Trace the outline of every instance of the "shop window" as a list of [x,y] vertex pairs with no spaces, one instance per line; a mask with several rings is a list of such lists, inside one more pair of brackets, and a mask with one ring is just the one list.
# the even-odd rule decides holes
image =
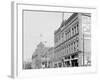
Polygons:
[[69,61],[65,61],[65,64],[68,68],[70,66],[70,62]]
[[73,60],[75,57],[75,55],[70,56],[72,57]]
[[72,67],[78,67],[79,66],[78,61],[76,58],[75,60],[73,60],[71,61],[72,65]]
[[56,65],[55,63],[54,68],[57,68],[57,64]]

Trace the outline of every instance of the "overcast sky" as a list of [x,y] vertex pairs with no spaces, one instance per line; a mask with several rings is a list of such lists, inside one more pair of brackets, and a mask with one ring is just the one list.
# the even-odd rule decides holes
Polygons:
[[[36,48],[36,47],[39,43],[39,42],[43,41],[41,42],[45,41],[48,42],[44,45],[49,46],[54,46],[54,31],[58,28],[59,28],[60,25],[62,21],[62,13],[52,12],[45,12],[29,11],[24,11],[24,61],[26,61],[30,59],[31,59],[33,53]],[[64,16],[65,20],[66,19],[73,13],[65,13]]]

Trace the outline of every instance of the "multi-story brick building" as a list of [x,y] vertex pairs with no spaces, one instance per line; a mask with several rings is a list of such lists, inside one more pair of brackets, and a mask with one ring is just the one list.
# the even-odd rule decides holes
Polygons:
[[55,55],[54,62],[54,67],[72,67],[79,66],[83,66],[87,65],[86,66],[90,65],[91,61],[91,48],[90,50],[91,46],[90,47],[91,40],[91,36],[90,32],[91,33],[90,29],[91,15],[89,14],[77,13],[73,13],[68,19],[63,21],[61,25],[54,33],[54,39],[55,47],[54,51],[55,49],[54,54],[55,54],[54,57]]

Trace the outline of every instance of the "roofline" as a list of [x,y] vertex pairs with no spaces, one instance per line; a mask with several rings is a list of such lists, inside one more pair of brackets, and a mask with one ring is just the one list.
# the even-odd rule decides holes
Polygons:
[[[55,34],[60,31],[61,28],[65,25],[69,23],[72,19],[78,15],[78,13],[73,13],[68,19],[61,23],[61,26],[53,33]],[[62,25],[62,23],[63,23],[63,24]]]

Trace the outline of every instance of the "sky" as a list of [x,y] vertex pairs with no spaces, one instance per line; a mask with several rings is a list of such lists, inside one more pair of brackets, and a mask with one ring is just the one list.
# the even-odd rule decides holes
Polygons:
[[[61,12],[57,13],[59,12],[50,12],[34,11],[24,11],[24,16],[23,14],[24,20],[24,24],[23,22],[24,26],[24,29],[23,27],[24,31],[24,35],[23,33],[24,37],[24,46],[23,50],[24,48],[24,53],[22,54],[24,54],[23,58],[24,56],[24,61],[30,60],[34,51],[35,51],[37,45],[41,42],[47,42],[44,44],[48,47],[50,47],[54,46],[54,31],[58,29],[59,28],[62,21],[62,14]],[[64,13],[64,19],[68,19],[71,14],[72,16],[72,13]]]

